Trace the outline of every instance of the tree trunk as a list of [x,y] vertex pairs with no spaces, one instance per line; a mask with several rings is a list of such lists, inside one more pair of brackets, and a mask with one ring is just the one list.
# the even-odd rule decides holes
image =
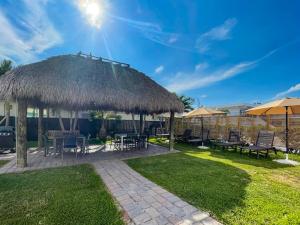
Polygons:
[[60,110],[58,113],[60,126],[62,131],[65,131],[64,125],[61,117]]
[[75,112],[75,117],[73,125],[73,129],[71,130],[75,131],[77,126],[78,118],[78,111]]
[[72,131],[73,129],[73,113],[71,110],[70,115],[70,117],[69,122],[70,120],[69,130]]
[[135,121],[134,114],[132,114],[132,120],[135,134],[136,133],[137,135],[137,129]]
[[169,150],[172,151],[174,150],[174,112],[171,112],[170,115],[169,130],[170,134],[169,139]]
[[26,167],[27,165],[27,103],[24,101],[20,101],[19,103],[18,101],[17,120],[17,128],[16,143],[17,161],[17,167]]
[[141,112],[140,117],[140,134],[141,136],[144,132],[144,124],[143,126],[144,122],[143,119],[143,115]]
[[101,127],[99,133],[99,138],[105,138],[106,136],[105,120],[106,119],[102,119],[101,123]]
[[42,138],[43,132],[43,109],[41,106],[39,109],[38,125],[38,147],[41,148],[43,147],[43,136]]
[[5,110],[5,126],[9,126],[10,122],[9,124],[10,120],[10,103],[7,101],[5,101],[5,106],[4,104]]

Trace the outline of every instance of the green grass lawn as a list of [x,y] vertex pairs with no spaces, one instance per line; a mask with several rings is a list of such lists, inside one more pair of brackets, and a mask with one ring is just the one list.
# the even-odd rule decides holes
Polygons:
[[[234,152],[223,152],[220,150],[200,150],[195,147],[182,144],[177,144],[175,148],[182,151],[180,153],[144,158],[127,160],[127,164],[151,180],[184,199],[191,204],[201,209],[208,211],[216,218],[225,224],[276,224],[280,225],[289,224],[300,224],[300,167],[291,167],[282,165],[272,161],[271,159],[261,159],[249,158],[247,154],[242,155]],[[292,156],[296,160],[300,160],[300,156]],[[157,142],[154,138],[152,142]],[[282,155],[276,157],[283,157],[283,153]]]
[[71,224],[86,224],[90,225],[95,224],[124,224],[121,218],[121,214],[115,205],[111,197],[106,190],[104,185],[91,166],[87,165],[81,165],[79,166],[65,167],[14,174],[10,174],[0,175],[0,224]]

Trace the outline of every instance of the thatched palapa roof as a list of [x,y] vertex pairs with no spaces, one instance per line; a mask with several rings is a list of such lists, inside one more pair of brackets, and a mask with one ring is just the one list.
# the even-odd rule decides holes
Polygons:
[[42,106],[47,106],[57,108],[75,110],[86,110],[91,109],[121,111],[136,113],[147,113],[147,114],[168,112],[172,111],[177,112],[182,112],[184,107],[175,95],[171,93],[144,74],[130,67],[126,64],[105,61],[100,58],[96,59],[79,55],[63,55],[52,57],[43,61],[18,67],[0,77],[0,99],[13,100],[27,100],[30,105],[35,107]]

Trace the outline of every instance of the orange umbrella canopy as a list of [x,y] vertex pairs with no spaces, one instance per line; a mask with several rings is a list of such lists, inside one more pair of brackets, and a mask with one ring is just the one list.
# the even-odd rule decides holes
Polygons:
[[300,98],[286,98],[284,99],[276,100],[250,109],[246,111],[247,114],[252,115],[279,115],[286,114],[286,107],[288,107],[288,114],[300,114]]
[[225,112],[212,109],[203,107],[196,109],[186,114],[185,117],[191,118],[194,117],[203,117],[217,115],[223,115],[227,114]]

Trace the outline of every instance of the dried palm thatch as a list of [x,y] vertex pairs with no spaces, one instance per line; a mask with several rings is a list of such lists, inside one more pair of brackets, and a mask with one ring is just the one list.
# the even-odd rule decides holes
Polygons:
[[177,97],[140,72],[124,64],[105,61],[100,58],[96,59],[79,55],[64,55],[52,57],[43,61],[18,67],[2,76],[0,79],[0,99],[13,100],[26,100],[28,104],[35,107],[42,106],[47,106],[55,108],[78,110],[86,110],[91,109],[121,111],[133,113],[143,113],[148,114],[168,112],[172,111],[179,112],[183,112],[183,106]]

